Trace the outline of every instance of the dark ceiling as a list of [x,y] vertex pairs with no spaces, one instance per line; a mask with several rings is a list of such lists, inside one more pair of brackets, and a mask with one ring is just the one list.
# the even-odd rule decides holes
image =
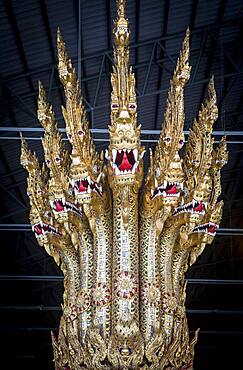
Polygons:
[[[1,0],[0,5],[1,70],[0,141],[0,237],[1,249],[0,268],[1,314],[0,333],[2,341],[2,361],[7,360],[7,369],[53,369],[50,336],[50,330],[58,326],[62,293],[61,273],[52,260],[37,244],[28,225],[28,200],[26,194],[26,174],[19,164],[20,146],[19,131],[23,132],[30,146],[43,159],[40,140],[41,130],[36,117],[37,81],[42,80],[55,110],[60,127],[64,127],[59,106],[64,103],[56,68],[56,28],[60,26],[70,56],[75,64],[82,83],[82,89],[97,147],[102,150],[107,144],[107,126],[109,122],[109,99],[110,87],[109,76],[112,60],[112,25],[116,7],[115,0]],[[219,118],[215,126],[216,141],[226,132],[230,154],[229,162],[222,172],[223,196],[225,207],[221,231],[217,235],[213,246],[207,247],[204,253],[189,271],[188,297],[187,310],[191,329],[201,328],[196,353],[195,370],[238,369],[242,368],[243,322],[243,220],[243,194],[242,190],[243,160],[243,54],[242,50],[243,28],[243,0],[128,0],[127,11],[131,27],[131,62],[136,74],[139,111],[138,118],[144,131],[142,137],[147,147],[155,144],[161,126],[169,81],[174,67],[187,26],[191,28],[191,78],[186,88],[186,131],[197,113],[205,94],[210,75],[214,74],[218,98]]]

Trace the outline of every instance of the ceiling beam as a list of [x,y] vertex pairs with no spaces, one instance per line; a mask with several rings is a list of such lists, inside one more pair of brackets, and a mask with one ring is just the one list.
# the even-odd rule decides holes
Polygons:
[[[25,53],[24,47],[22,42],[20,34],[20,30],[17,23],[12,4],[10,0],[4,0],[4,3],[9,22],[11,24],[16,43],[20,58],[23,64],[24,68],[24,72],[29,72],[29,69],[26,56]],[[32,80],[29,75],[28,80],[30,87],[30,88],[33,92],[35,90],[33,84]],[[36,102],[34,102],[34,103],[36,107]]]
[[[243,21],[243,17],[238,17],[240,18],[228,20],[220,23],[215,23],[200,27],[194,28],[191,33],[191,35],[202,33],[202,34],[206,31],[211,32],[215,30],[230,26],[236,26],[241,25]],[[162,37],[143,41],[142,42],[134,43],[130,45],[130,50],[153,44],[155,42],[160,42],[165,40],[178,39],[182,39],[185,33],[185,30],[182,31],[166,35]],[[23,73],[6,76],[4,79],[5,82],[12,81],[18,79],[24,78],[32,74],[37,74],[50,71],[53,66],[46,65],[31,71],[24,71]],[[82,62],[92,59],[96,59],[98,57],[102,57],[104,53],[112,55],[114,51],[110,48],[109,50],[105,50],[101,52],[97,52],[84,56],[81,58]],[[77,58],[73,57],[73,62],[77,62]],[[8,1],[5,2],[8,3]]]
[[[164,15],[163,22],[162,37],[165,37],[167,34],[168,23],[169,15],[170,2],[169,0],[164,2],[164,7],[163,11]],[[159,115],[159,110],[160,96],[158,95],[157,94],[156,98],[154,118],[154,129],[156,129]],[[160,50],[159,59],[164,59],[164,58],[166,54],[166,40],[161,40],[158,45],[160,46]],[[157,89],[158,91],[161,87],[161,85],[163,74],[163,68],[162,71],[158,69]],[[170,61],[171,60],[171,56],[169,56]],[[174,63],[172,63],[172,64],[174,68]],[[173,57],[172,60],[173,62]]]
[[[218,40],[218,37],[220,32],[220,28],[219,28],[215,30],[215,31],[212,35],[211,40],[212,46],[212,50],[208,55],[207,65],[206,72],[209,78],[211,77],[212,73],[212,68],[214,57],[215,50],[217,49],[216,46],[216,41],[214,40]],[[220,4],[220,7],[218,17],[218,23],[220,24],[222,21],[225,11],[227,0],[222,0]],[[198,108],[198,112],[200,108],[203,100],[204,100],[207,89],[207,84],[204,84],[202,88],[201,99],[200,97]],[[224,80],[222,82],[224,85]]]
[[[241,76],[243,73],[243,67],[239,72],[237,71],[216,75],[214,76],[216,80],[225,80],[231,78],[235,78]],[[163,88],[161,89],[156,89],[148,92],[144,92],[144,94],[138,94],[137,97],[138,100],[144,98],[156,95],[159,95],[168,91],[168,88]],[[86,94],[85,102],[87,106],[86,111],[89,112],[96,110],[108,108],[111,107],[109,103],[101,105],[92,106],[89,99]],[[189,81],[186,86],[186,90],[190,86],[203,85],[207,86],[208,82],[210,81],[210,77],[199,79],[195,81]],[[37,92],[32,92],[30,93],[18,95],[18,99],[22,98],[22,103],[24,98],[34,97],[35,100],[37,100]],[[62,88],[61,84],[51,88],[51,91],[57,90]],[[103,78],[109,78],[108,74],[104,73],[100,76]],[[97,80],[99,77],[99,73],[90,79]],[[82,84],[89,80],[90,78],[82,78]],[[143,63],[143,66],[138,66],[142,68],[147,66],[149,62],[147,63]],[[155,60],[154,63],[160,63],[160,60]],[[9,103],[5,100],[2,104]],[[136,69],[136,65],[135,67],[132,68]],[[60,115],[57,119],[61,117]],[[102,59],[100,62],[102,63]]]

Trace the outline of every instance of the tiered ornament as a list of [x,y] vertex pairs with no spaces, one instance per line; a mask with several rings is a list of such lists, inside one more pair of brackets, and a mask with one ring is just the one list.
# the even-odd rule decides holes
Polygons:
[[71,154],[66,150],[57,126],[52,108],[47,101],[43,86],[39,83],[38,118],[45,131],[42,141],[46,163],[40,167],[37,157],[29,151],[26,141],[22,138],[21,163],[28,172],[28,193],[30,201],[30,221],[38,242],[60,267],[64,275],[63,313],[58,335],[52,334],[55,366],[56,370],[101,369],[152,369],[156,370],[193,369],[194,348],[198,333],[190,338],[185,311],[185,299],[186,295],[185,272],[203,251],[206,245],[212,243],[222,216],[223,201],[217,202],[221,193],[220,172],[227,159],[226,139],[222,138],[218,147],[213,149],[212,127],[217,118],[216,96],[213,78],[209,83],[208,96],[192,126],[182,159],[181,150],[184,143],[184,87],[190,76],[189,55],[189,29],[187,31],[171,82],[160,136],[154,152],[150,151],[150,164],[139,201],[143,177],[143,156],[145,151],[140,142],[140,128],[137,124],[137,106],[135,88],[135,78],[129,63],[129,32],[128,21],[125,16],[124,0],[119,0],[117,17],[114,28],[114,65],[111,77],[111,120],[109,128],[110,143],[105,155],[97,153],[91,135],[75,70],[67,55],[60,31],[57,35],[59,76],[64,88],[66,106],[62,108],[68,138],[71,145]]

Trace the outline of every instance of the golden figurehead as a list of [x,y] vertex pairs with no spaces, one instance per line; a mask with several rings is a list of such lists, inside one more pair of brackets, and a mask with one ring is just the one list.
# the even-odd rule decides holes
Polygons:
[[197,341],[198,331],[190,336],[185,309],[186,289],[185,274],[189,266],[194,263],[207,244],[212,244],[222,217],[223,201],[218,200],[221,193],[221,168],[227,163],[228,157],[225,136],[215,148],[212,132],[218,113],[213,77],[209,82],[208,96],[194,121],[184,149],[184,88],[190,77],[189,52],[189,30],[187,30],[170,84],[164,117],[158,142],[154,150],[150,150],[148,171],[143,184],[143,159],[145,152],[140,140],[140,126],[137,122],[137,105],[135,76],[129,63],[129,25],[125,13],[125,0],[117,0],[117,17],[114,23],[114,63],[111,75],[111,88],[109,134],[110,143],[104,155],[97,152],[91,134],[78,79],[59,29],[57,34],[58,64],[59,77],[64,89],[65,105],[62,110],[71,152],[65,148],[52,107],[47,100],[43,85],[39,83],[38,118],[45,131],[42,140],[46,164],[40,165],[36,155],[29,150],[25,139],[21,139],[21,163],[28,173],[28,193],[30,201],[30,222],[38,243],[59,264],[64,276],[64,291],[60,324],[58,333],[52,333],[53,352],[56,370],[112,369],[141,370],[193,370],[194,347]]

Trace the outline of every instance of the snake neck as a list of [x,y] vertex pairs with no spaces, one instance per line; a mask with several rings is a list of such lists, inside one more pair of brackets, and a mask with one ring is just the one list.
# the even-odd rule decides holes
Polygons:
[[176,311],[176,306],[175,299],[172,294],[173,282],[172,260],[173,254],[173,250],[174,244],[178,234],[181,224],[179,220],[171,217],[166,223],[160,238],[160,244],[161,262],[160,266],[161,270],[162,301],[162,324],[165,331],[167,345],[171,340],[173,335],[174,325],[174,318]]
[[172,267],[173,285],[173,294],[176,300],[178,305],[184,305],[184,302],[179,302],[184,285],[185,281],[185,279],[184,275],[188,268],[188,259],[190,251],[188,250],[178,250],[180,251],[176,251],[173,255]]
[[100,334],[105,338],[109,337],[111,328],[111,292],[112,288],[111,269],[112,236],[112,231],[110,219],[112,218],[111,207],[106,206],[108,205],[103,203],[98,205],[96,204],[85,207],[85,211],[90,223],[93,235],[93,240],[94,256],[93,260],[94,286],[93,308],[94,312],[94,318],[99,322]]
[[112,279],[113,283],[112,288],[112,301],[113,305],[112,309],[113,313],[113,325],[115,326],[121,318],[128,320],[135,320],[137,323],[139,316],[138,283],[138,214],[137,210],[138,204],[138,193],[133,191],[133,187],[125,186],[117,190],[113,197],[113,266]]
[[171,290],[172,286],[172,261],[173,249],[175,241],[179,232],[180,224],[176,219],[171,218],[166,224],[160,238],[161,265],[162,285],[164,294],[168,294]]
[[141,270],[140,279],[141,294],[144,298],[140,307],[140,325],[142,333],[146,340],[151,339],[158,328],[161,318],[161,285],[160,262],[159,239],[154,227],[155,223],[155,212],[142,214],[140,232],[140,272]]

